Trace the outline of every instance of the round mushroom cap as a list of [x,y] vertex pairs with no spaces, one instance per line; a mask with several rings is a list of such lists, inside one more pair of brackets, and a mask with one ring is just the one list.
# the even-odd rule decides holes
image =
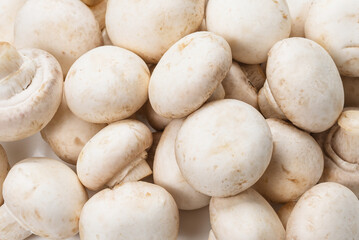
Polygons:
[[[35,49],[22,49],[17,52],[16,49],[7,43],[0,43],[0,124],[1,128],[0,135],[0,141],[16,141],[30,136],[40,131],[52,118],[55,114],[60,104],[61,100],[63,84],[63,78],[60,65],[53,56],[43,50]],[[6,68],[13,68],[11,73],[6,73]]]
[[324,239],[328,240],[349,239],[359,239],[359,202],[356,196],[347,188],[340,184],[327,182],[319,184],[307,191],[299,200],[295,206],[288,220],[287,227],[287,232],[286,239],[298,239],[303,240]]
[[66,75],[70,67],[75,61],[80,56],[91,49],[101,45],[102,41],[101,32],[98,23],[90,9],[86,5],[80,1],[68,0],[27,0],[16,16],[14,31],[14,41],[17,48],[23,48],[27,47],[43,49],[54,55],[61,65],[64,75]]
[[327,52],[318,44],[310,40],[302,38],[289,38],[276,43],[270,51],[266,69],[268,86],[277,104],[288,120],[289,120],[296,126],[310,132],[321,132],[326,130],[331,127],[339,116],[343,108],[344,102],[344,96],[343,85],[338,71],[333,61]]
[[0,0],[0,43],[1,41],[8,42],[12,44],[13,44],[14,38],[14,30],[15,18],[18,11],[23,5],[26,1],[27,0]]
[[305,25],[305,36],[310,39],[318,43],[326,49],[332,57],[342,75],[352,77],[359,77],[359,38],[358,23],[359,1],[355,0],[348,0],[344,1],[340,0],[333,0],[329,1],[325,0],[315,0],[310,9]]
[[172,195],[176,202],[179,209],[186,210],[192,210],[201,208],[208,205],[210,197],[198,192],[189,185],[184,178],[177,164],[175,152],[175,143],[178,131],[179,131],[184,121],[183,119],[175,119],[166,127],[162,135],[156,150],[153,168],[153,173],[154,183],[164,188]]
[[286,0],[289,10],[291,18],[291,32],[290,36],[293,37],[305,37],[305,23],[311,6],[314,0]]
[[120,174],[122,178],[118,179],[111,185],[115,185],[118,181],[123,180],[127,173],[144,159],[143,155],[146,149],[150,147],[152,143],[152,134],[149,128],[142,123],[136,120],[123,120],[109,125],[101,130],[93,137],[89,141],[82,150],[77,161],[77,173],[82,183],[90,190],[98,190]]
[[171,195],[166,190],[159,186],[153,184],[142,182],[129,182],[121,185],[117,185],[112,189],[106,189],[101,191],[92,197],[85,205],[81,214],[80,223],[80,235],[81,239],[92,240],[102,239],[111,240],[125,239],[138,240],[148,239],[165,240],[176,240],[179,228],[179,213],[175,202]]
[[136,1],[130,0],[109,0],[107,5],[106,22],[106,26],[108,34],[113,44],[130,50],[136,53],[148,63],[157,63],[165,52],[176,42],[183,37],[197,30],[201,23],[204,15],[205,0],[170,0],[159,0],[155,1],[147,0]]
[[359,78],[342,77],[343,87],[344,87],[345,101],[345,107],[359,107]]
[[3,183],[9,170],[9,165],[6,153],[4,149],[0,143],[0,207],[3,203],[3,195],[2,193]]
[[76,165],[77,160],[80,153],[85,144],[99,131],[107,125],[105,124],[96,124],[87,122],[80,119],[73,114],[69,109],[66,102],[65,98],[63,98],[62,102],[55,115],[52,119],[41,132],[43,139],[47,142],[58,157],[68,163]]
[[213,197],[210,202],[210,206],[209,206],[211,226],[214,233],[218,240],[235,239],[258,240],[258,239],[265,240],[285,240],[285,231],[280,220],[274,210],[264,198],[253,189],[249,189],[235,196],[226,198]]
[[292,125],[284,121],[277,119],[267,119],[273,138],[273,154],[269,165],[265,172],[255,185],[254,188],[267,199],[273,202],[279,202],[283,203],[296,200],[305,192],[316,184],[319,180],[322,174],[324,165],[324,160],[322,150],[314,138],[307,133],[296,128]]
[[76,174],[67,166],[59,161],[47,158],[28,158],[14,165],[9,172],[5,180],[3,188],[3,194],[5,203],[11,214],[19,221],[21,225],[28,229],[33,233],[40,236],[55,239],[62,239],[70,237],[74,235],[78,232],[79,220],[81,210],[88,198],[85,190],[78,179]]
[[221,37],[213,33],[207,32],[196,32],[183,38],[173,45],[164,55],[153,71],[149,86],[149,100],[156,113],[168,118],[180,118],[188,115],[200,107],[212,94],[224,78],[229,70],[232,62],[231,52],[228,43]]
[[279,40],[289,37],[291,26],[291,22],[288,7],[285,0],[277,0],[273,1],[263,0],[209,0],[206,10],[206,24],[208,31],[218,34],[226,39],[231,46],[233,57],[236,61],[249,64],[258,64],[266,61],[269,50]]
[[178,165],[184,177],[191,186],[196,190],[206,195],[222,197],[233,196],[245,190],[251,186],[261,177],[268,165],[272,154],[272,138],[269,127],[265,120],[259,112],[251,106],[243,102],[236,100],[226,99],[209,103],[205,105],[186,119],[178,133],[176,141],[176,157]]
[[137,111],[146,101],[148,97],[148,88],[150,73],[146,64],[142,59],[130,51],[114,46],[104,46],[93,49],[82,56],[72,65],[66,78],[64,91],[67,102],[70,109],[76,116],[86,121],[96,123],[109,123],[124,119],[129,117]]

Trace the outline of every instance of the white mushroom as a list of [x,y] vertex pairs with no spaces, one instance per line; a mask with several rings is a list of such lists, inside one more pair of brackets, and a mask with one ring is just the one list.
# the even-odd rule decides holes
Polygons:
[[179,131],[184,121],[183,119],[175,119],[166,127],[162,135],[156,150],[153,168],[153,173],[154,183],[164,188],[172,195],[176,202],[179,209],[186,210],[192,210],[204,207],[209,204],[210,197],[209,197],[198,192],[189,185],[184,178],[177,164],[175,152],[175,143],[178,131]]
[[359,203],[358,199],[348,188],[336,183],[322,183],[313,187],[302,196],[296,204],[288,220],[286,231],[286,239],[290,240],[294,239],[303,240],[324,239],[329,240],[348,239],[359,239]]
[[146,161],[147,154],[146,150],[152,145],[152,135],[150,129],[140,122],[136,120],[124,120],[113,123],[104,128],[95,135],[84,147],[79,156],[77,163],[77,173],[82,183],[90,190],[99,190],[105,185],[112,187],[119,183],[130,181],[136,181],[151,174],[152,172]]
[[124,184],[115,186],[113,189],[106,189],[101,191],[92,197],[85,205],[81,214],[80,223],[80,235],[81,239],[92,240],[115,240],[122,239],[141,240],[145,239],[168,240],[177,240],[179,225],[179,213],[175,202],[171,195],[161,187],[153,184],[142,182],[129,182]]
[[261,177],[268,165],[272,154],[272,137],[267,123],[258,111],[251,106],[243,102],[236,100],[227,99],[213,102],[207,104],[192,114],[186,119],[178,133],[176,141],[176,157],[178,165],[184,177],[191,186],[196,190],[206,195],[223,197],[235,195],[245,190],[251,186]]
[[291,27],[291,22],[288,7],[285,0],[275,0],[271,1],[267,0],[209,0],[206,11],[206,23],[208,31],[213,32],[225,38],[231,46],[233,58],[237,61],[249,64],[258,64],[266,61],[269,50],[276,42],[289,36]]
[[[64,164],[58,161],[46,158],[28,158],[18,163],[12,167],[7,176],[4,183],[3,190],[4,204],[1,211],[5,216],[1,215],[4,221],[3,223],[7,223],[9,228],[13,227],[12,224],[15,219],[21,226],[37,235],[53,239],[62,239],[70,237],[74,235],[78,232],[80,212],[83,206],[88,199],[87,194],[74,172]],[[1,230],[7,230],[6,227]]]
[[13,44],[14,38],[14,30],[15,18],[18,11],[23,5],[27,0],[0,0],[0,42],[4,41]]
[[141,108],[148,98],[148,87],[150,75],[149,69],[142,59],[130,51],[114,46],[102,46],[94,49],[81,56],[72,66],[66,78],[64,90],[68,106],[73,113],[80,118],[86,121],[96,123],[109,123],[130,117],[134,113]]
[[42,129],[51,119],[54,115],[61,101],[63,82],[61,68],[56,59],[46,52],[38,49],[23,49],[18,51],[8,43],[0,42],[0,124],[1,128],[0,135],[0,141],[13,141],[22,139],[34,134]]
[[180,118],[188,115],[200,107],[211,95],[219,85],[229,70],[232,62],[230,48],[227,42],[221,37],[209,32],[196,32],[183,38],[172,46],[164,55],[153,71],[149,86],[149,99],[152,106],[155,111],[162,116],[169,118]]
[[1,144],[0,147],[0,205],[4,204],[3,203],[2,189],[3,183],[8,172],[10,167],[8,161],[6,153]]
[[0,239],[3,240],[21,240],[25,239],[31,235],[32,233],[24,228],[24,227],[17,222],[9,212],[6,206],[4,205],[0,207]]
[[342,75],[352,77],[359,77],[359,38],[358,23],[359,1],[355,0],[348,0],[344,1],[340,0],[315,0],[311,6],[305,25],[305,36],[310,39],[315,41],[325,48],[332,57]]
[[136,53],[148,63],[157,63],[165,52],[176,42],[183,37],[197,30],[201,23],[204,15],[204,4],[205,0],[170,0],[158,0],[154,2],[149,0],[136,1],[128,0],[116,1],[118,0],[109,0],[107,5],[106,24],[107,31],[113,44],[130,50]]
[[253,189],[249,189],[235,196],[225,198],[213,197],[210,202],[210,218],[212,229],[217,239],[218,240],[236,239],[257,240],[285,240],[285,231],[280,220],[274,210],[264,198]]
[[327,52],[318,44],[310,40],[302,38],[289,38],[276,43],[270,51],[266,69],[267,75],[267,80],[262,89],[260,90],[258,99],[260,108],[265,117],[275,117],[289,120],[296,126],[304,130],[311,132],[321,132],[331,127],[339,116],[343,108],[344,102],[344,96],[343,87],[339,73],[333,61]]
[[283,203],[296,200],[305,192],[319,181],[323,171],[324,161],[322,150],[316,141],[307,133],[296,128],[289,123],[276,119],[267,119],[273,138],[273,154],[269,165],[265,172],[253,187],[267,199],[273,202],[278,202]]
[[310,8],[313,3],[314,0],[286,0],[288,5],[289,10],[292,22],[291,28],[291,32],[290,36],[293,37],[305,37],[305,31],[304,33],[305,28],[305,24]]
[[14,41],[17,48],[31,47],[45,50],[52,54],[59,62],[62,68],[64,76],[66,75],[70,67],[76,59],[89,50],[102,44],[101,32],[98,24],[90,9],[83,3],[77,0],[27,0],[16,16]]
[[359,78],[343,77],[342,78],[343,83],[345,98],[345,107],[359,107]]
[[277,212],[278,216],[282,223],[284,227],[285,228],[286,228],[289,217],[290,216],[293,209],[296,203],[295,201],[292,201],[287,203],[281,207],[280,208]]
[[47,142],[58,157],[67,162],[71,164],[76,164],[79,155],[82,149],[87,142],[99,131],[107,125],[103,124],[97,124],[86,122],[80,119],[73,114],[69,109],[66,102],[66,98],[63,98],[62,102],[57,112],[50,122],[41,132],[43,139]]

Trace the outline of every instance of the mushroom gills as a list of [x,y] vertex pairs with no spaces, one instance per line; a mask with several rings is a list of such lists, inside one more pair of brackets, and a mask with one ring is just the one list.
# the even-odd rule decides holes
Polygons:
[[0,239],[3,240],[22,240],[26,238],[32,234],[32,233],[24,228],[17,222],[13,216],[9,211],[5,204],[3,204],[0,208]]

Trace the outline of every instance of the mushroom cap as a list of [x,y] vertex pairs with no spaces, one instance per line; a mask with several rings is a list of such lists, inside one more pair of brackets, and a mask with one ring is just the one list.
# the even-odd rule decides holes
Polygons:
[[170,0],[158,0],[154,2],[149,0],[136,1],[130,0],[109,0],[107,5],[106,22],[106,27],[111,40],[113,44],[130,50],[136,53],[148,63],[157,63],[165,52],[176,42],[183,37],[197,30],[201,23],[204,15],[205,0]]
[[150,75],[148,68],[144,61],[135,54],[125,49],[113,46],[102,46],[94,49],[81,56],[72,66],[66,78],[64,91],[67,102],[70,109],[76,116],[86,121],[96,123],[109,123],[130,117],[133,114],[145,103],[148,97],[148,87]]
[[359,239],[359,202],[356,196],[347,188],[340,184],[327,182],[329,183],[322,183],[315,186],[303,194],[295,206],[288,220],[286,231],[287,231],[286,239],[299,239],[303,240],[322,239],[332,240],[345,239]]
[[68,163],[76,165],[77,160],[80,153],[85,144],[99,131],[107,125],[103,124],[96,124],[87,122],[75,116],[69,109],[66,102],[64,97],[55,115],[52,119],[41,132],[43,138],[50,146],[57,156]]
[[207,32],[196,32],[183,38],[173,45],[164,55],[153,71],[149,86],[149,100],[154,110],[159,114],[168,118],[180,118],[188,115],[200,107],[212,94],[224,78],[229,70],[232,62],[231,52],[228,43],[221,37],[213,33]]
[[237,61],[249,64],[258,64],[266,61],[269,50],[279,40],[289,37],[291,26],[291,22],[288,7],[285,0],[277,0],[273,1],[263,0],[209,0],[206,11],[206,23],[208,31],[218,34],[226,39],[230,45],[232,50],[233,58]]
[[186,210],[192,210],[201,208],[208,205],[210,197],[198,192],[187,183],[180,170],[177,164],[175,152],[175,143],[178,131],[179,131],[184,121],[183,119],[175,119],[166,127],[162,135],[156,150],[153,168],[153,173],[154,183],[164,188],[172,195],[176,202],[179,209]]
[[322,174],[324,165],[324,160],[322,150],[314,138],[307,133],[294,127],[294,126],[284,121],[277,119],[267,119],[273,138],[273,154],[269,165],[265,172],[255,185],[255,189],[267,199],[273,202],[279,202],[284,203],[290,201],[294,201],[310,188],[318,182]]
[[259,239],[264,240],[285,240],[285,231],[280,220],[274,210],[264,198],[253,189],[247,189],[247,190],[235,196],[224,198],[213,197],[210,202],[210,206],[209,206],[211,226],[214,233],[218,240],[231,239],[238,239],[255,240]]
[[90,9],[86,5],[80,1],[66,0],[27,0],[16,16],[14,32],[14,41],[17,48],[29,47],[42,49],[52,54],[59,62],[65,75],[76,59],[89,50],[102,44],[101,32],[98,24]]
[[342,76],[343,88],[344,86],[345,102],[345,107],[359,107],[359,78],[343,77]]
[[[27,87],[17,94],[7,99],[0,99],[0,124],[1,128],[0,135],[0,141],[16,141],[30,136],[38,132],[47,125],[55,114],[61,102],[63,83],[63,77],[60,65],[53,56],[43,50],[35,49],[23,49],[18,52],[28,64],[31,60],[35,65],[35,71],[30,83]],[[32,75],[30,74],[24,63],[16,74],[21,74],[26,78]]]
[[277,212],[278,216],[282,223],[285,229],[287,224],[287,223],[291,213],[296,203],[296,201],[292,201],[287,203],[281,207],[280,208]]
[[122,170],[134,160],[142,153],[152,145],[152,135],[150,129],[142,123],[136,120],[123,120],[109,125],[101,130],[93,137],[89,141],[82,150],[77,161],[77,173],[82,183],[89,189],[94,190],[98,190],[111,180],[116,174]]
[[289,10],[291,18],[291,32],[290,36],[293,37],[305,37],[305,33],[304,31],[305,27],[305,23],[311,6],[314,0],[286,0]]
[[80,223],[80,235],[81,239],[95,240],[100,239],[113,240],[122,239],[141,240],[145,239],[168,240],[173,240],[177,239],[179,227],[179,213],[175,202],[171,195],[166,190],[159,186],[153,184],[142,182],[128,182],[121,185],[117,185],[112,189],[104,189],[92,197],[85,205],[81,214]]
[[6,206],[10,212],[17,220],[23,226],[35,234],[44,237],[55,239],[62,239],[70,237],[74,235],[78,232],[79,219],[81,210],[88,198],[85,190],[78,179],[75,173],[67,166],[59,161],[47,158],[28,158],[14,165],[9,172],[5,180],[3,188],[3,194]]
[[147,103],[145,105],[145,111],[146,119],[147,119],[150,126],[159,131],[163,130],[172,120],[171,118],[166,118],[156,113],[153,109],[149,101],[147,101]]
[[310,40],[302,38],[289,38],[276,43],[270,51],[266,69],[269,88],[276,102],[286,117],[296,126],[310,132],[321,132],[331,127],[339,116],[343,108],[344,102],[344,94],[342,82],[338,71],[333,61],[327,52],[318,44]]
[[333,0],[329,1],[325,0],[315,0],[310,9],[305,25],[305,36],[310,39],[318,43],[326,49],[332,57],[342,75],[352,77],[359,77],[359,38],[358,23],[359,1],[355,0],[348,0],[344,1],[338,0]]
[[23,5],[27,0],[0,0],[0,42],[8,42],[12,44],[13,44],[14,38],[14,30],[15,18],[18,11]]
[[259,112],[251,106],[243,102],[236,100],[226,99],[208,103],[187,118],[178,133],[176,141],[176,157],[178,165],[184,177],[191,186],[196,190],[206,195],[223,197],[235,195],[243,191],[251,186],[261,177],[268,165],[272,154],[272,138],[269,127],[265,120]]
[[3,203],[3,195],[2,193],[3,183],[9,170],[9,165],[6,153],[4,149],[0,143],[0,207]]

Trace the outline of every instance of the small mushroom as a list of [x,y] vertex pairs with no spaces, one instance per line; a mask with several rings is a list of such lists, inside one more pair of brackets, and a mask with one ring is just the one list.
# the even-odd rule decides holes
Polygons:
[[103,30],[105,27],[105,20],[107,5],[108,0],[83,0],[83,2],[85,2],[87,4],[86,2],[91,2],[90,8],[95,17],[95,18],[97,21],[101,30]]
[[[84,204],[88,200],[87,193],[74,172],[67,166],[59,161],[47,158],[28,158],[14,165],[9,172],[4,182],[3,189],[4,204],[1,211],[2,224],[8,224],[7,227],[12,229],[14,220],[24,228],[39,236],[55,239],[64,239],[75,235],[78,231],[80,213]],[[7,231],[5,226],[1,231]]]
[[80,219],[80,235],[81,239],[92,240],[115,240],[122,239],[141,240],[145,239],[168,240],[176,240],[179,228],[179,213],[175,202],[171,195],[163,188],[153,184],[142,182],[130,182],[118,185],[111,189],[104,189],[93,196],[85,205],[82,211]]
[[328,182],[329,183],[322,183],[315,186],[302,195],[302,196],[296,204],[288,220],[286,231],[286,239],[290,240],[295,239],[301,240],[324,239],[329,240],[348,239],[359,239],[359,202],[354,193],[342,185]]
[[236,61],[248,64],[258,64],[266,61],[268,52],[273,45],[280,40],[289,37],[291,26],[291,21],[287,4],[285,0],[275,0],[271,1],[265,0],[209,0],[206,10],[206,25],[208,30],[217,34],[225,38],[231,46],[233,57]]
[[359,107],[359,78],[343,77],[342,78],[344,88],[345,100],[345,107]]
[[130,181],[136,181],[151,174],[152,172],[146,161],[147,154],[146,150],[152,145],[152,135],[150,129],[142,123],[136,120],[123,120],[109,125],[101,130],[93,137],[89,141],[82,150],[77,161],[77,173],[81,181],[88,189],[96,191],[102,188],[106,185],[112,187],[119,183]]
[[274,210],[264,198],[253,189],[247,189],[247,190],[235,196],[224,198],[216,197],[212,197],[209,208],[211,225],[217,240],[235,239],[258,240],[285,240],[285,231],[280,220]]
[[289,38],[276,43],[270,51],[266,69],[267,75],[267,80],[260,92],[258,98],[260,110],[266,118],[275,117],[289,120],[296,126],[309,132],[321,132],[327,130],[333,125],[343,109],[344,101],[344,96],[343,85],[338,71],[333,61],[327,52],[318,44],[310,40],[302,38]]
[[86,5],[80,1],[68,0],[27,0],[23,7],[19,10],[15,20],[14,33],[14,43],[17,48],[25,48],[29,47],[43,49],[53,55],[59,62],[62,68],[64,76],[66,75],[70,67],[75,61],[80,56],[91,49],[101,45],[102,41],[101,32],[98,24],[90,9]]
[[148,67],[142,59],[130,51],[114,46],[102,46],[94,49],[81,56],[72,66],[66,78],[64,90],[68,106],[73,113],[80,118],[86,121],[94,123],[109,123],[124,119],[129,117],[142,107],[141,106],[148,100],[148,86],[150,77],[150,73]]
[[270,130],[265,120],[258,111],[251,106],[241,101],[229,99],[225,99],[209,103],[189,116],[184,122],[177,135],[175,148],[177,163],[185,179],[195,190],[209,196],[227,197],[235,195],[245,190],[250,187],[261,177],[268,165],[271,157],[273,145]]
[[209,235],[208,240],[217,240],[214,234],[212,228],[209,233]]
[[14,37],[14,27],[16,14],[26,1],[27,0],[0,0],[0,42],[8,42],[13,45]]
[[222,82],[224,88],[225,94],[225,99],[236,99],[247,103],[251,105],[258,110],[257,95],[257,91],[251,83],[247,77],[247,76],[242,70],[239,64],[233,61],[231,68]]
[[41,132],[42,138],[49,144],[51,148],[59,158],[71,164],[76,164],[79,155],[82,149],[87,142],[99,131],[107,125],[103,124],[97,124],[86,122],[80,119],[73,114],[69,109],[66,102],[66,98],[63,98],[62,102],[57,112],[50,122]]
[[265,172],[253,187],[267,199],[273,202],[283,203],[296,200],[305,192],[316,184],[319,180],[323,172],[324,160],[323,154],[321,148],[312,136],[305,132],[296,128],[291,124],[278,119],[267,119],[273,138],[273,154],[269,165]]
[[277,212],[278,216],[282,223],[285,229],[286,229],[287,224],[289,217],[290,216],[293,209],[296,203],[296,201],[292,201],[287,203],[281,207],[280,208]]
[[338,124],[333,126],[327,135],[324,146],[325,154],[326,154],[324,170],[321,180],[323,182],[336,182],[342,184],[350,189],[359,197],[359,124],[359,108],[349,108],[344,110],[338,120]]
[[340,0],[333,0],[329,1],[325,0],[314,0],[305,23],[305,36],[310,39],[318,43],[327,50],[335,62],[341,74],[342,75],[350,77],[359,77],[359,38],[358,23],[359,1],[355,0],[348,0],[344,1]]
[[184,121],[183,119],[175,119],[166,127],[162,135],[156,150],[153,168],[153,173],[154,183],[164,188],[172,195],[176,202],[179,209],[184,210],[192,210],[201,208],[208,205],[210,198],[207,196],[198,192],[189,185],[184,178],[177,164],[175,152],[175,143],[178,131],[179,131]]
[[288,5],[289,10],[292,22],[291,28],[291,32],[290,37],[305,37],[305,33],[304,28],[305,30],[305,24],[310,8],[313,3],[314,0],[286,0]]
[[59,106],[61,101],[63,82],[61,68],[56,59],[46,52],[38,49],[23,49],[18,51],[8,43],[4,42],[0,42],[0,124],[1,128],[0,135],[0,141],[14,141],[22,139],[32,135],[41,130],[51,119],[55,115],[56,111]]
[[145,111],[146,119],[147,119],[150,126],[159,131],[163,130],[172,120],[171,118],[167,118],[160,115],[155,112],[152,107],[149,101],[145,104]]
[[223,38],[215,34],[208,32],[196,32],[183,38],[172,46],[164,55],[153,71],[149,86],[149,100],[155,112],[162,116],[169,118],[181,118],[188,115],[200,107],[212,94],[222,81],[229,70],[231,65],[232,59],[229,45]]
[[4,149],[0,143],[0,205],[4,204],[3,203],[2,189],[3,183],[8,172],[10,168],[7,157],[6,153]]
[[165,52],[176,42],[183,37],[197,30],[201,23],[204,15],[204,5],[205,0],[170,0],[158,0],[155,2],[148,0],[140,1],[124,0],[126,1],[109,0],[107,5],[106,22],[106,28],[112,42],[117,46],[125,48],[137,54],[148,63],[157,63]]

